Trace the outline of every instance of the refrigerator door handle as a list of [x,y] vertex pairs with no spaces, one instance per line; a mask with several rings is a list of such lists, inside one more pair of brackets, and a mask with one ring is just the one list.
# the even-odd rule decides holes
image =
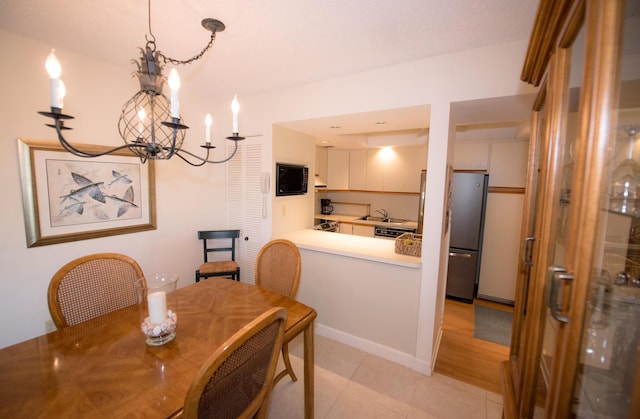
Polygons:
[[449,252],[449,256],[453,257],[470,258],[471,258],[472,255],[468,253],[461,253],[453,252]]

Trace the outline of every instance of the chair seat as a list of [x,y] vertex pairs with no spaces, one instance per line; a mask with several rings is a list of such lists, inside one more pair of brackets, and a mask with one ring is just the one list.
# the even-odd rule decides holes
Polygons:
[[222,273],[233,272],[240,267],[235,261],[219,261],[217,262],[207,262],[200,265],[198,269],[201,275],[211,274],[216,273]]

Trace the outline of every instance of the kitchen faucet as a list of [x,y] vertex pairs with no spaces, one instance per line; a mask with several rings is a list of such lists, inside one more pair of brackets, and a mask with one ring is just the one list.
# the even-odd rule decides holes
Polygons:
[[382,208],[381,210],[377,210],[375,211],[383,216],[383,219],[388,219],[388,212],[387,210]]

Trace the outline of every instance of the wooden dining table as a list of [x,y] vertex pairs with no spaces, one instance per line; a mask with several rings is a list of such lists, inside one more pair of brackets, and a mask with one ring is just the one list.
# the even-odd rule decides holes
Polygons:
[[166,418],[181,410],[187,390],[200,367],[217,348],[243,326],[272,307],[285,307],[288,315],[285,331],[285,342],[304,332],[304,409],[306,418],[313,418],[314,392],[314,346],[313,341],[315,310],[293,299],[245,283],[214,277],[176,290],[174,294],[178,318],[175,339],[161,346],[148,346],[140,328],[141,320],[145,313],[136,305],[72,326],[7,347],[0,350],[0,417],[22,418],[53,417]]

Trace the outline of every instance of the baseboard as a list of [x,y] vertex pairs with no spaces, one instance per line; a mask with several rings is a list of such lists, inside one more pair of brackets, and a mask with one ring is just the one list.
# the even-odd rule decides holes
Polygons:
[[431,375],[434,363],[417,359],[414,355],[402,352],[377,343],[348,334],[342,331],[325,326],[316,323],[314,329],[317,334],[363,351],[406,367],[426,375]]
[[514,302],[513,300],[505,299],[501,298],[479,294],[478,293],[477,298],[480,299],[497,302],[500,303],[512,306],[514,306]]

